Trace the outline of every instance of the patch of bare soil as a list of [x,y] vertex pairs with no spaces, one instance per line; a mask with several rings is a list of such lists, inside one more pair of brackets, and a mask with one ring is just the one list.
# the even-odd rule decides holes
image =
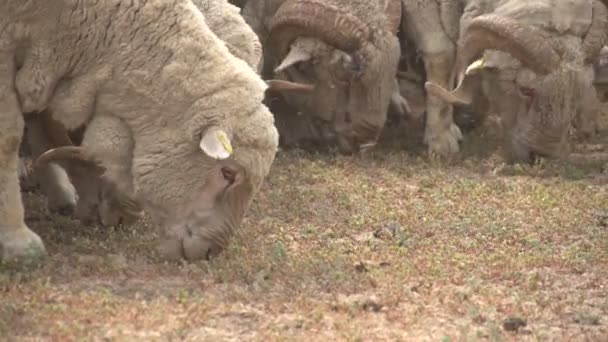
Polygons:
[[[363,156],[345,157],[332,154],[309,154],[297,151],[280,152],[269,176],[229,249],[212,262],[171,264],[160,261],[155,249],[157,234],[146,221],[127,227],[107,228],[83,226],[70,219],[49,214],[43,197],[33,191],[24,193],[28,224],[44,238],[51,256],[41,268],[28,273],[15,274],[0,270],[0,339],[15,340],[256,340],[413,340],[417,341],[496,340],[608,341],[608,200],[606,159],[573,165],[548,161],[532,167],[503,166],[492,130],[473,132],[464,143],[464,157],[447,165],[426,160],[420,147],[410,147],[399,129],[377,149]],[[581,151],[591,148],[608,153],[608,138],[605,134],[576,148]]]

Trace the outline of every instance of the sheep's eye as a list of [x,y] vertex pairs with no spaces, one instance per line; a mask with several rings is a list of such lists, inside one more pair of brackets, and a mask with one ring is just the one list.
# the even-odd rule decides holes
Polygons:
[[534,97],[535,95],[535,91],[533,88],[525,87],[519,87],[519,90],[522,95],[527,97],[530,98]]

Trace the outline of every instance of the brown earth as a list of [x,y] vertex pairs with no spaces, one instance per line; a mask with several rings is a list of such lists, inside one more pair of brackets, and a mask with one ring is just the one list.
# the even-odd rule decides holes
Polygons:
[[[427,161],[420,147],[405,147],[405,139],[389,139],[377,150],[362,156],[348,157],[331,154],[312,154],[296,151],[280,152],[237,237],[226,252],[211,262],[171,264],[160,261],[155,249],[157,233],[145,222],[129,227],[106,228],[82,226],[71,219],[49,214],[43,197],[36,193],[24,193],[28,224],[45,239],[50,257],[42,267],[28,273],[0,272],[0,340],[265,340],[330,340],[491,341],[539,340],[608,341],[608,161],[602,160],[571,164],[547,161],[531,167],[502,165],[491,128],[472,133],[463,144],[463,159],[447,163]],[[580,152],[608,152],[608,134],[604,131],[599,138],[577,146]]]

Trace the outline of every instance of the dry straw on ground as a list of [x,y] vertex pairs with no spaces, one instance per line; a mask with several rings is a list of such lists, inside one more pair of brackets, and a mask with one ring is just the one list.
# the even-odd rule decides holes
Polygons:
[[[160,262],[154,249],[156,233],[143,222],[135,226],[109,229],[80,226],[76,221],[48,214],[43,198],[35,193],[24,193],[28,224],[46,240],[50,256],[45,266],[30,273],[12,274],[0,270],[0,338],[67,340],[289,340],[400,340],[423,341],[608,340],[608,197],[606,164],[596,161],[577,166],[548,162],[532,167],[505,167],[496,152],[493,135],[476,133],[464,143],[464,160],[441,165],[423,160],[418,149],[404,149],[402,140],[390,141],[378,150],[360,157],[344,157],[331,154],[313,155],[295,151],[281,152],[240,233],[226,252],[210,263],[173,265]],[[608,149],[605,131],[603,137],[578,148]]]

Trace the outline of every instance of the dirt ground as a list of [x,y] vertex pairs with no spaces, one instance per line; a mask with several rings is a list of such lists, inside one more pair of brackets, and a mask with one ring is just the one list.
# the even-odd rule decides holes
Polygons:
[[[129,227],[105,228],[80,226],[76,221],[48,213],[44,198],[36,193],[24,193],[28,224],[45,239],[50,257],[42,267],[25,274],[0,271],[0,340],[184,340],[188,341],[221,340],[293,340],[522,341],[608,341],[608,160],[573,165],[548,161],[532,167],[503,165],[492,130],[480,129],[466,138],[462,160],[446,163],[428,161],[420,148],[406,148],[404,139],[388,139],[380,148],[362,156],[349,157],[332,154],[311,154],[298,151],[281,151],[238,236],[221,256],[210,262],[173,264],[161,262],[155,250],[157,233],[145,222]],[[578,146],[578,150],[608,152],[608,131],[599,138]]]

